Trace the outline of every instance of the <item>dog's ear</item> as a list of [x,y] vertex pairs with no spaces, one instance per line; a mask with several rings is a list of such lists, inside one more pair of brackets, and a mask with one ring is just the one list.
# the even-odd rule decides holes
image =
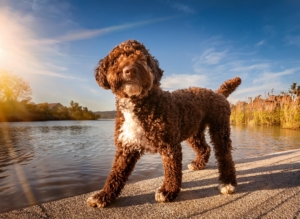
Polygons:
[[106,58],[100,60],[98,64],[98,66],[95,70],[95,78],[98,84],[105,89],[110,89],[110,86],[107,80],[107,72],[110,64],[107,57],[104,57]]
[[157,60],[152,56],[149,54],[147,57],[147,63],[148,65],[151,69],[155,76],[153,83],[153,84],[158,86],[160,85],[160,81],[163,75],[163,71],[164,70],[160,69],[158,60]]

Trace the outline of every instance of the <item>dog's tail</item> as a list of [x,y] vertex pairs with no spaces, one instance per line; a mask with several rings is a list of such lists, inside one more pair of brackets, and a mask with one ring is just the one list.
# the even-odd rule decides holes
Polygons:
[[227,98],[231,93],[235,91],[237,87],[241,84],[241,78],[237,77],[236,77],[232,79],[230,79],[224,82],[216,92],[220,94],[222,94]]

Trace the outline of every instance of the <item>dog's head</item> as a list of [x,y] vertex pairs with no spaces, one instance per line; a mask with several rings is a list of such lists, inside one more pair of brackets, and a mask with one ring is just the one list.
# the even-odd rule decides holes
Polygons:
[[99,85],[105,89],[111,89],[113,93],[120,97],[142,98],[147,95],[148,91],[155,87],[160,86],[160,82],[163,72],[159,67],[158,61],[152,56],[150,54],[144,45],[135,40],[128,40],[115,47],[105,58],[100,60],[95,71],[95,78]]

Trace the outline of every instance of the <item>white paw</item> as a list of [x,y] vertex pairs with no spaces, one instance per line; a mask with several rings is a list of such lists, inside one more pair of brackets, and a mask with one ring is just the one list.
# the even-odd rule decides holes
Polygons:
[[87,200],[87,202],[88,206],[93,207],[103,208],[108,204],[105,202],[100,202],[99,199],[94,198],[94,196],[90,196]]
[[158,202],[166,202],[166,198],[161,191],[160,193],[158,188],[155,194],[155,200]]
[[188,169],[192,171],[195,170],[196,170],[196,169],[192,163],[190,164],[188,164]]
[[231,194],[235,192],[235,186],[233,186],[230,184],[220,184],[218,187],[218,188],[220,192],[220,193],[225,194]]
[[200,165],[198,165],[194,162],[190,162],[192,163],[188,164],[188,169],[192,171],[200,170],[204,169],[205,165],[206,164]]

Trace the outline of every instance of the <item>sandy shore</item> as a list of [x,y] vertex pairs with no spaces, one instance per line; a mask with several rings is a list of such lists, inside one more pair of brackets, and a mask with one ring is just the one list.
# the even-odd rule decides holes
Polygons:
[[91,194],[85,194],[60,200],[0,214],[0,218],[31,218],[123,218],[209,218],[300,218],[300,149],[254,158],[245,159],[236,161],[237,174],[239,183],[236,194],[230,195],[220,195],[217,189],[217,180],[218,174],[216,165],[210,165],[204,170],[195,172],[189,171],[184,171],[182,189],[178,197],[174,202],[168,203],[156,203],[154,197],[155,190],[159,187],[163,179],[162,177],[157,178],[126,185],[121,196],[112,204],[108,207],[103,209],[94,209],[86,206],[86,199]]

